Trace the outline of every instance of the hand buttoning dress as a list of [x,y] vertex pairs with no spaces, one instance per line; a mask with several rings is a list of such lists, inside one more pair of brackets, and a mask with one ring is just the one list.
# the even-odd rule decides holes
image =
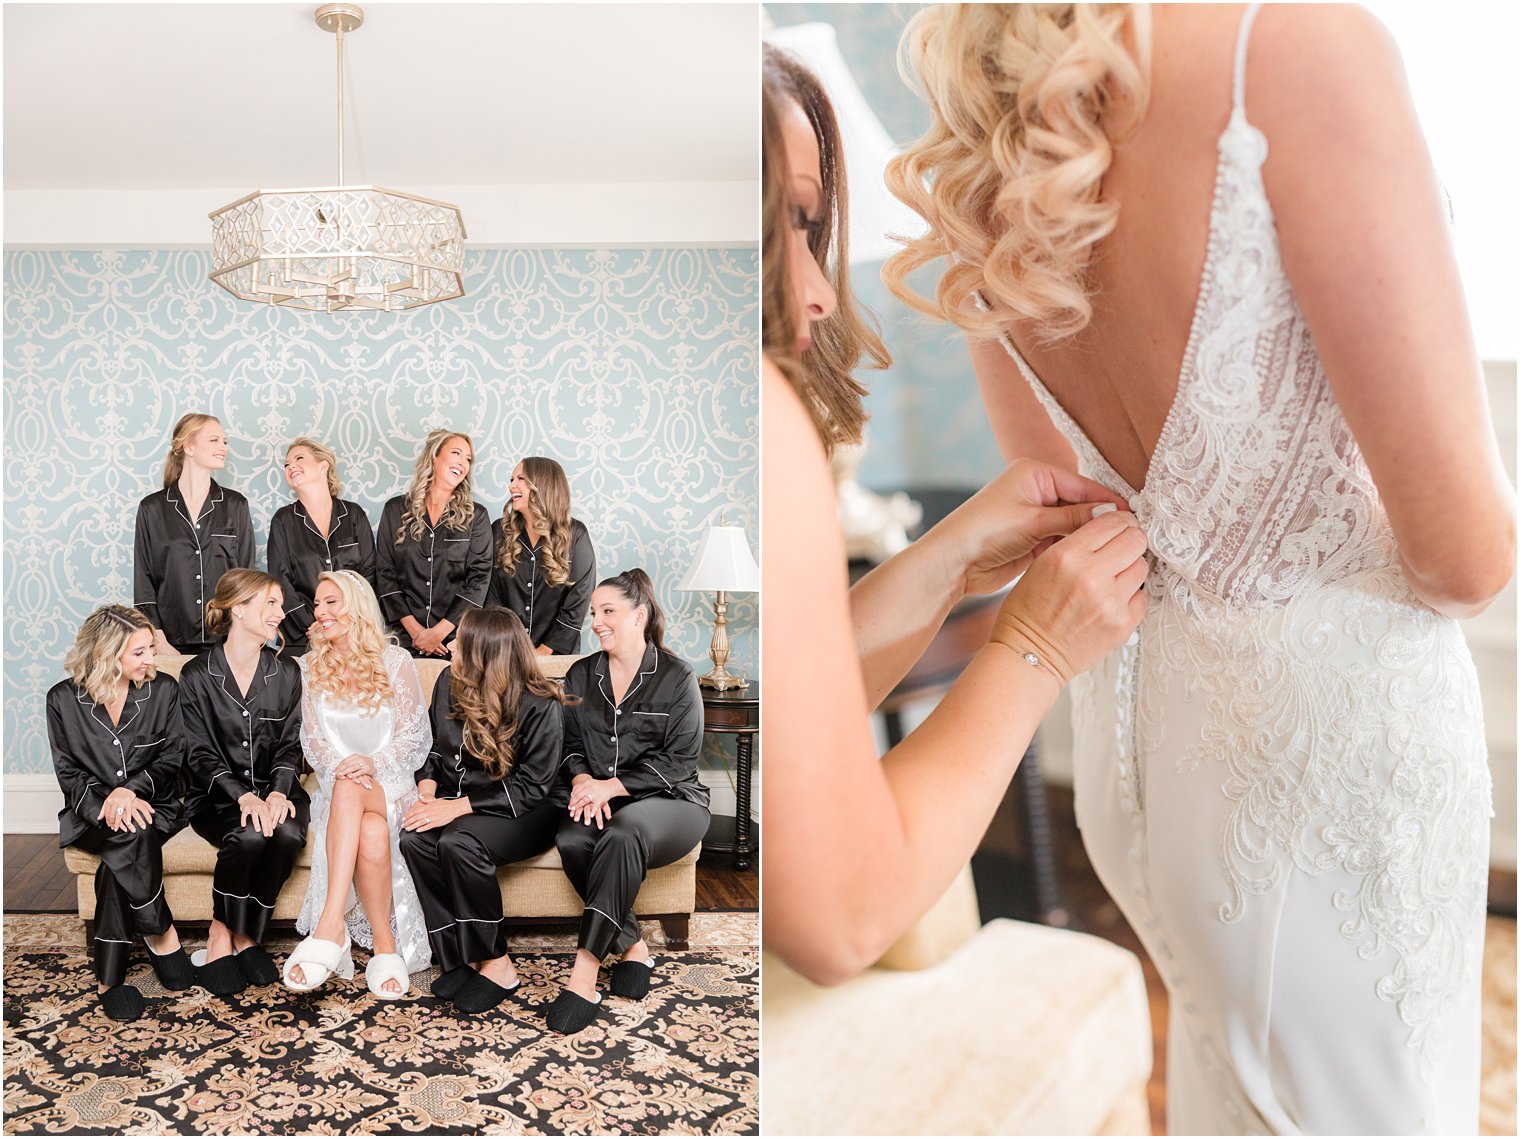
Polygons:
[[1073,684],[1076,813],[1093,865],[1154,959],[1169,989],[1168,1132],[1174,1134],[1474,1134],[1479,1100],[1480,986],[1491,790],[1477,677],[1460,628],[1411,594],[1398,563],[1395,539],[1366,464],[1337,404],[1283,268],[1261,170],[1270,142],[1245,116],[1245,58],[1254,7],[1243,19],[1235,63],[1233,113],[1222,137],[1203,279],[1178,388],[1142,489],[1131,488],[1111,467],[1005,338],[1005,347],[1079,457],[1081,472],[1130,499],[1150,543],[1149,611],[1130,643]]
[[[371,756],[387,806],[387,824],[391,835],[392,921],[397,947],[409,973],[429,967],[432,958],[418,896],[399,848],[400,823],[407,805],[416,798],[413,773],[427,757],[431,744],[431,731],[418,676],[410,654],[395,645],[386,647],[384,658],[392,695],[376,709],[363,709],[352,699],[336,699],[326,692],[314,695],[309,680],[303,684],[301,741],[307,760],[320,781],[311,801],[312,861],[308,890],[296,926],[303,933],[313,932],[327,896],[326,827],[337,766],[351,754]],[[373,931],[368,916],[351,888],[345,922],[354,942],[373,950]],[[304,675],[310,657],[298,660]]]

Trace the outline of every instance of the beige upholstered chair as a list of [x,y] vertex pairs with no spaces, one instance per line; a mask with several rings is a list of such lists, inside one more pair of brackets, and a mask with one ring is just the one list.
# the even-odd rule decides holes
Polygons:
[[968,869],[946,897],[873,969],[833,989],[816,987],[769,954],[764,961],[762,1062],[765,1132],[774,1135],[1035,1135],[1150,1134],[1145,1087],[1151,1069],[1152,1039],[1141,964],[1128,950],[1088,935],[1000,919],[980,927]]
[[[520,924],[559,920],[579,920],[584,905],[563,873],[558,852],[554,847],[536,858],[499,868],[498,877],[509,922]],[[164,846],[165,897],[177,921],[190,924],[209,922],[211,915],[211,887],[216,851],[187,826]],[[635,902],[635,912],[642,918],[661,920],[669,947],[683,950],[688,944],[690,916],[695,907],[695,866],[701,850],[700,845],[678,862],[650,872]],[[65,864],[75,874],[80,918],[84,919],[86,944],[92,943],[95,912],[94,876],[99,859],[92,855],[66,847]],[[278,898],[273,917],[275,923],[293,922],[299,913],[309,878],[310,842]],[[416,662],[425,697],[430,697],[436,678],[448,665],[446,660],[421,658]],[[540,665],[546,675],[560,679],[576,657],[540,657]],[[158,657],[158,670],[176,677],[189,656]]]

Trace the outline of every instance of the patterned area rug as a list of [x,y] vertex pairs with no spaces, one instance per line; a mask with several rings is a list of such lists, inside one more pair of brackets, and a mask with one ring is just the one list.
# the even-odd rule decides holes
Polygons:
[[[275,986],[251,989],[228,1002],[199,988],[167,994],[139,954],[129,978],[148,997],[148,1012],[138,1021],[119,1025],[100,1012],[77,918],[61,915],[4,917],[4,1102],[6,1133],[331,1134],[755,1134],[758,1130],[758,918],[752,913],[693,915],[689,951],[667,952],[657,923],[644,928],[660,962],[650,994],[641,1003],[605,997],[607,1012],[592,1027],[570,1038],[548,1032],[542,1021],[574,957],[574,933],[513,937],[512,950],[523,986],[492,1015],[465,1018],[425,993],[436,971],[413,976],[413,996],[388,1002],[369,995],[359,974],[306,996]],[[292,941],[270,943],[279,956]]]

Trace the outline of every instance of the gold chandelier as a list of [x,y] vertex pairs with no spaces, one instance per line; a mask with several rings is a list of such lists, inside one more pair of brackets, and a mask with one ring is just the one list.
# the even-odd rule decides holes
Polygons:
[[337,35],[338,184],[335,188],[256,191],[210,214],[212,225],[212,280],[241,299],[327,313],[350,308],[392,311],[407,309],[464,296],[462,273],[465,232],[459,207],[379,186],[344,186],[343,44],[345,34],[362,26],[363,10],[353,3],[329,3],[315,9],[317,26]]

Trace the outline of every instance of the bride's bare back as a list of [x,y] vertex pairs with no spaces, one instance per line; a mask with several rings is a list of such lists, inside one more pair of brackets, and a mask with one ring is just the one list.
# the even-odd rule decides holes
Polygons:
[[[1513,554],[1512,498],[1497,454],[1449,237],[1444,202],[1408,98],[1396,50],[1370,15],[1348,6],[1266,6],[1249,41],[1244,90],[1244,110],[1269,143],[1262,175],[1275,220],[1282,260],[1337,399],[1372,472],[1416,592],[1439,609],[1460,614],[1482,606],[1508,580]],[[1176,393],[1205,263],[1220,136],[1231,115],[1233,62],[1242,10],[1236,6],[1160,5],[1153,8],[1150,102],[1144,121],[1116,151],[1102,193],[1120,206],[1116,229],[1099,244],[1088,271],[1093,319],[1076,337],[1051,345],[1026,325],[1011,337],[1026,361],[1117,474],[1134,489],[1141,489]],[[1076,459],[999,343],[982,340],[971,348],[991,420],[1005,457],[1030,456],[1070,466]]]

